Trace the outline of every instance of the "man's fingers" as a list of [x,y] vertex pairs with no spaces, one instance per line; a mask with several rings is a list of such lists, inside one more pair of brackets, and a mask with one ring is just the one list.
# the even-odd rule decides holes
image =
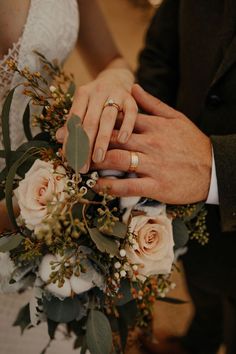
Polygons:
[[144,90],[143,90],[141,86],[135,84],[132,89],[132,94],[138,105],[142,108],[147,112],[154,115],[159,115],[166,118],[176,118],[176,115],[177,117],[179,112],[178,112],[169,106],[153,96],[148,93]]
[[118,196],[122,197],[123,196],[129,197],[127,196],[137,196],[150,197],[149,194],[149,190],[148,186],[150,182],[150,178],[144,177],[143,178],[139,178],[117,179],[109,179],[101,178],[98,180],[96,185],[94,189],[98,192],[100,191],[109,193],[111,195]]

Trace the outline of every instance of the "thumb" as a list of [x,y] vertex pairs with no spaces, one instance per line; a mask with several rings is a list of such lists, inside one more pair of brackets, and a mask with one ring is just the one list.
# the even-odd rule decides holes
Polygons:
[[132,94],[138,105],[148,113],[152,114],[153,115],[157,115],[168,118],[176,118],[176,116],[178,112],[177,111],[153,96],[146,92],[140,85],[136,84],[134,84],[132,90]]
[[64,127],[59,128],[56,133],[56,138],[59,143],[64,143],[64,141],[66,137],[67,133],[67,129],[66,126],[62,126]]

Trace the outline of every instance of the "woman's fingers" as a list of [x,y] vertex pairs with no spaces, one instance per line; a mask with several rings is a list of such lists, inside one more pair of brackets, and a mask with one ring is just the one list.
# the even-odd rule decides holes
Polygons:
[[[110,105],[112,106],[106,105],[108,106],[103,107],[102,113],[100,119],[98,132],[95,141],[95,143],[92,157],[93,161],[98,163],[103,161],[105,157],[106,152],[108,148],[114,126],[119,112],[117,107]],[[116,104],[120,107],[121,105],[120,100],[118,97],[116,100]]]
[[123,197],[121,196],[137,196],[150,197],[151,193],[150,191],[153,191],[153,183],[150,177],[143,177],[141,178],[137,178],[117,179],[108,179],[100,178],[97,182],[96,186],[93,188],[97,191],[107,192],[111,195]]
[[80,87],[79,87],[74,96],[73,102],[69,115],[70,116],[73,114],[78,115],[81,119],[83,121],[87,110],[89,99],[89,95],[86,89],[82,86]]
[[136,103],[134,99],[130,96],[125,100],[123,107],[124,117],[123,115],[123,120],[118,137],[118,141],[121,143],[126,143],[130,137],[133,131],[135,123],[138,113],[138,108]]
[[[114,149],[115,150],[111,150],[107,151],[105,160],[99,163],[93,164],[92,167],[97,170],[116,170],[128,172],[131,166],[132,160],[131,153],[130,151]],[[137,167],[136,168],[135,172],[139,174],[145,174],[148,170],[148,162],[146,158],[146,155],[142,153],[136,152],[138,159]]]
[[[79,116],[83,122],[84,116],[85,116],[88,104],[89,96],[86,90],[82,87],[80,87],[76,92],[74,96],[73,103],[67,118],[67,120],[74,114]],[[57,130],[56,134],[56,138],[59,143],[65,144],[67,137],[67,129],[65,124],[63,127]]]

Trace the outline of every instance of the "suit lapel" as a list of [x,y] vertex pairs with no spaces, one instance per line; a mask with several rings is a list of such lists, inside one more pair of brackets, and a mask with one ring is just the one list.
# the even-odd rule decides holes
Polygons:
[[211,84],[211,86],[216,84],[216,82],[220,80],[232,66],[233,65],[236,63],[236,36],[234,36],[234,37],[226,51],[225,55],[217,71]]

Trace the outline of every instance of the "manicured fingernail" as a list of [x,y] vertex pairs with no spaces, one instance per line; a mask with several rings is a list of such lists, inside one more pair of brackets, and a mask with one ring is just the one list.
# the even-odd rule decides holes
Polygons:
[[93,156],[93,160],[95,163],[99,163],[103,161],[104,157],[104,152],[102,148],[98,148],[98,150],[97,148]]
[[124,131],[124,132],[121,133],[118,137],[118,141],[122,143],[126,143],[126,142],[128,139],[128,133]]
[[89,164],[87,163],[81,168],[80,172],[83,173],[84,173],[88,172],[89,166]]
[[65,135],[64,129],[62,128],[61,128],[57,130],[56,134],[56,138],[59,142],[63,142]]

